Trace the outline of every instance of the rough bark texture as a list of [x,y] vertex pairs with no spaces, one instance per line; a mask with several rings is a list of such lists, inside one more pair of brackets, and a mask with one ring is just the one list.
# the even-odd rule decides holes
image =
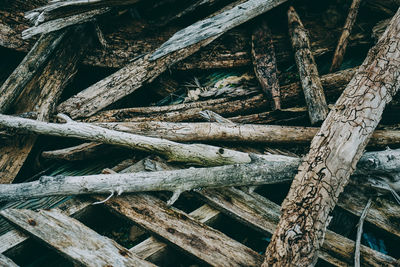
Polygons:
[[249,0],[241,4],[236,5],[232,8],[209,18],[199,21],[184,29],[176,33],[166,42],[151,55],[151,60],[155,60],[170,53],[192,45],[214,36],[218,36],[227,31],[259,15],[268,11],[286,1],[287,0],[269,0],[265,1],[261,0]]
[[348,16],[345,23],[344,27],[334,54],[332,64],[330,69],[330,73],[331,72],[337,71],[342,63],[344,55],[346,51],[347,46],[349,39],[350,34],[356,19],[361,0],[353,0],[353,1],[349,10]]
[[367,57],[337,102],[334,109],[330,113],[312,142],[310,150],[293,181],[290,191],[282,206],[282,215],[279,224],[267,249],[264,266],[303,266],[315,264],[317,253],[324,239],[326,228],[329,222],[329,214],[334,207],[340,194],[346,185],[366,145],[381,117],[384,107],[389,103],[400,87],[400,73],[398,67],[400,56],[400,8],[392,20],[390,25],[375,47],[370,50]]
[[64,137],[78,138],[105,143],[142,151],[155,153],[164,156],[170,161],[183,162],[206,166],[214,166],[239,163],[250,163],[252,158],[246,153],[209,145],[197,144],[182,144],[163,139],[148,137],[115,131],[84,123],[74,122],[66,116],[62,117],[68,121],[64,124],[57,124],[19,118],[0,114],[0,125],[5,127],[24,130],[33,133]]
[[[206,110],[211,110],[225,117],[241,115],[268,109],[268,105],[263,94],[259,94],[243,100],[241,99],[222,98],[183,104],[155,107],[148,107],[130,108],[100,112],[97,114],[85,120],[89,122],[105,122],[128,121],[133,121],[137,122],[153,120],[174,122],[181,121],[203,120],[199,112]],[[351,79],[357,69],[353,68],[342,71],[322,76],[322,83],[325,88],[327,95],[333,97],[339,94],[345,87]],[[283,107],[301,103],[301,99],[304,99],[300,83],[292,83],[281,87],[281,98]]]
[[[44,68],[36,74],[26,86],[9,111],[15,114],[33,111],[37,113],[37,119],[42,121],[48,120],[50,115],[54,110],[57,101],[63,90],[71,79],[75,76],[77,70],[77,66],[83,52],[86,48],[88,44],[87,36],[85,36],[85,29],[80,28],[72,31],[68,34],[60,48],[56,51]],[[36,140],[36,136],[23,136],[10,139],[0,145],[0,183],[10,183],[15,178],[29,154]]]
[[256,27],[252,35],[252,51],[254,71],[259,82],[263,90],[269,98],[273,110],[279,109],[281,108],[280,97],[280,91],[279,82],[277,76],[277,69],[275,53],[270,31],[265,21],[260,26]]
[[295,58],[298,69],[303,90],[308,109],[310,120],[312,124],[315,124],[323,121],[329,112],[322,85],[314,58],[310,50],[310,44],[308,31],[304,27],[298,15],[292,6],[288,11],[288,15],[289,33],[291,37],[293,48],[295,52]]
[[0,113],[5,113],[24,89],[27,84],[35,75],[47,61],[52,54],[58,47],[66,32],[65,31],[61,33],[55,33],[44,35],[36,42],[34,46],[18,66],[2,85],[0,89]]
[[28,210],[7,209],[0,211],[1,215],[11,222],[52,247],[77,264],[88,266],[155,266],[149,262],[142,260],[117,243],[113,240],[100,235],[83,224],[57,211],[42,211],[36,212]]

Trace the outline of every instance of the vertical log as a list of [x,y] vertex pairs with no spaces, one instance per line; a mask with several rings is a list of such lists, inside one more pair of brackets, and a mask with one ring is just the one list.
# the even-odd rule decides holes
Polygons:
[[256,28],[252,35],[252,52],[254,71],[258,80],[260,83],[262,88],[267,95],[267,96],[271,98],[271,105],[273,110],[281,109],[280,96],[280,91],[279,82],[277,76],[277,70],[275,53],[271,37],[270,30],[265,22]]
[[298,69],[305,98],[308,108],[309,115],[311,123],[315,124],[324,120],[328,113],[328,108],[315,61],[310,49],[310,44],[308,32],[304,27],[298,15],[292,6],[288,11],[288,15],[289,33],[291,37],[292,45],[295,52],[295,58]]
[[342,34],[341,35],[337,46],[333,57],[333,61],[330,69],[330,73],[338,70],[343,60],[344,55],[346,50],[349,39],[350,34],[356,19],[361,0],[353,0],[353,1],[349,10],[348,16],[345,23]]
[[400,72],[398,66],[400,59],[400,9],[399,9],[385,32],[375,47],[370,50],[367,57],[339,99],[311,143],[310,151],[300,166],[287,196],[282,205],[282,217],[266,251],[267,256],[263,266],[307,266],[315,264],[319,249],[323,243],[330,213],[336,205],[339,195],[347,184],[352,173],[368,141],[381,118],[385,106],[389,103],[400,88]]

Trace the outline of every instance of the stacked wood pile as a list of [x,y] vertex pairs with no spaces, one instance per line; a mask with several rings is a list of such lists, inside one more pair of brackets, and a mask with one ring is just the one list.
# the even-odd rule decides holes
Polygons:
[[398,266],[400,257],[400,124],[398,91],[400,87],[400,2],[396,0],[332,0],[326,1],[246,0],[147,1],[135,0],[47,0],[7,1],[0,3],[0,53],[2,57],[0,83],[0,265],[9,266],[155,266]]

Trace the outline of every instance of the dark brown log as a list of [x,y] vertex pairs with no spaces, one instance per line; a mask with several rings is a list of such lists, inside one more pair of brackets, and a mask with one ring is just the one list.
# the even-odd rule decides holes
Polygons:
[[272,107],[272,110],[281,109],[280,96],[280,91],[279,82],[277,76],[277,67],[276,63],[275,52],[272,41],[271,33],[265,21],[260,26],[256,27],[252,35],[252,52],[254,71],[259,82],[264,92],[268,97]]
[[288,15],[289,33],[291,37],[292,45],[295,52],[295,58],[304,94],[308,109],[310,120],[312,124],[315,124],[323,121],[329,113],[322,85],[314,58],[310,50],[310,44],[308,31],[304,27],[298,15],[292,6],[288,11]]
[[339,195],[347,184],[352,173],[381,117],[386,104],[390,102],[400,87],[400,73],[397,68],[400,57],[400,9],[399,9],[385,32],[375,47],[370,50],[367,57],[337,102],[311,143],[310,151],[299,168],[299,172],[295,177],[288,195],[282,205],[282,217],[266,251],[266,259],[263,266],[307,266],[315,264],[319,250],[323,242],[330,213],[336,204]]
[[[62,91],[68,83],[74,76],[77,70],[77,65],[82,54],[88,44],[87,36],[85,34],[85,29],[79,28],[71,32],[63,39],[62,44],[42,70],[37,73],[26,86],[19,97],[16,101],[11,109],[12,113],[22,113],[32,111],[37,112],[37,119],[44,121],[48,120],[50,115],[54,110],[57,101]],[[16,176],[24,163],[32,148],[36,140],[36,136],[22,136],[11,139],[10,142],[0,144],[0,183],[11,183]]]
[[333,72],[338,70],[342,63],[344,55],[345,54],[349,39],[348,39],[352,30],[354,24],[357,16],[361,0],[353,0],[353,1],[349,10],[348,16],[345,23],[342,34],[340,38],[333,57],[332,64],[330,68],[330,72]]

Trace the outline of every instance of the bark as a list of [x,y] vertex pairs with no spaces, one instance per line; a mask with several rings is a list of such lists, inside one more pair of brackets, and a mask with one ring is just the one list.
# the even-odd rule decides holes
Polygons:
[[77,264],[85,266],[155,266],[155,265],[139,258],[113,240],[99,234],[78,221],[67,216],[57,211],[48,211],[42,210],[38,212],[22,209],[8,209],[0,211],[0,214],[12,223],[48,245]]
[[298,15],[292,6],[288,11],[288,15],[289,33],[291,37],[292,45],[295,52],[295,58],[297,67],[299,71],[300,78],[304,94],[308,109],[310,120],[313,125],[323,121],[329,112],[322,85],[314,58],[310,50],[310,44],[308,31],[304,27]]
[[340,67],[342,63],[344,55],[346,51],[349,39],[350,34],[354,25],[358,12],[361,0],[353,0],[353,1],[349,10],[348,16],[345,23],[344,27],[334,54],[332,64],[330,68],[330,72],[332,72],[337,71]]
[[177,32],[166,42],[152,54],[150,60],[155,60],[168,54],[174,52],[202,41],[214,36],[218,36],[231,29],[259,15],[268,11],[286,1],[287,0],[270,0],[266,1],[256,0],[249,0],[240,4],[239,4],[228,10],[224,11],[206,19],[199,21],[184,29]]
[[[103,111],[85,120],[88,122],[97,122],[135,121],[138,122],[151,120],[176,122],[181,121],[203,120],[199,112],[206,110],[210,110],[226,117],[241,115],[264,110],[268,108],[267,102],[263,94],[258,94],[245,100],[241,99],[223,98],[197,102],[157,107],[146,107],[132,108]],[[351,79],[357,69],[352,68],[323,76],[321,80],[328,96],[334,97],[340,93]],[[281,87],[281,95],[282,105],[287,106],[301,103],[300,99],[304,99],[300,83],[292,83]]]
[[[113,192],[120,193],[151,191],[173,191],[178,195],[182,192],[199,188],[253,185],[282,183],[290,181],[297,170],[301,160],[297,158],[283,156],[270,155],[266,156],[254,156],[251,164],[239,164],[208,168],[202,168],[154,172],[149,173],[105,174],[85,176],[61,176],[53,177],[43,176],[37,181],[27,183],[0,185],[0,201],[9,201],[19,199],[33,198],[54,195],[72,195],[83,194],[108,193]],[[376,174],[383,175],[399,175],[400,171],[400,150],[393,150],[389,152],[368,152],[361,158],[359,166],[355,174],[365,176],[365,172],[372,177]],[[387,154],[391,154],[388,160]],[[372,160],[374,164],[370,165]]]
[[[85,29],[79,28],[68,33],[60,46],[42,70],[37,73],[26,86],[9,111],[15,114],[33,111],[37,113],[37,120],[48,120],[51,113],[53,112],[58,99],[62,91],[74,76],[77,70],[77,66],[83,52],[86,48],[88,44],[85,34]],[[22,136],[7,140],[9,141],[0,145],[0,171],[1,183],[8,183],[13,181],[27,158],[36,140],[36,136]]]
[[0,125],[6,127],[14,129],[22,129],[31,133],[51,135],[54,136],[78,138],[105,143],[142,151],[155,153],[164,156],[170,161],[183,162],[206,166],[214,166],[239,163],[249,163],[251,160],[248,154],[241,152],[208,145],[196,144],[182,144],[162,139],[148,137],[110,130],[98,126],[94,126],[86,123],[75,122],[64,115],[62,118],[68,122],[63,124],[48,123],[5,115],[0,115]]
[[91,21],[97,16],[104,14],[111,10],[108,8],[100,8],[102,9],[97,9],[68,17],[64,18],[57,19],[50,21],[44,23],[27,29],[22,32],[22,39],[28,39],[36,35],[41,34],[49,33],[55,31],[57,31],[66,27],[71,26],[77,24],[81,24],[86,22]]
[[259,82],[264,92],[270,99],[272,110],[281,109],[280,96],[280,91],[279,82],[277,76],[277,67],[274,47],[272,42],[271,33],[265,21],[260,26],[256,27],[252,35],[252,52],[254,71]]
[[24,89],[28,82],[40,71],[42,66],[46,63],[54,51],[58,48],[59,44],[64,37],[66,33],[65,31],[61,33],[54,33],[42,36],[36,43],[20,64],[18,66],[3,84],[0,88],[0,113],[5,113]]
[[381,117],[384,107],[389,103],[400,87],[400,74],[398,70],[398,63],[400,56],[400,8],[392,20],[390,25],[375,47],[370,50],[367,57],[337,102],[334,109],[330,113],[312,142],[310,151],[299,168],[299,172],[295,177],[290,190],[282,206],[282,214],[281,219],[266,252],[266,259],[263,266],[302,266],[315,264],[317,253],[324,239],[329,215],[335,205],[340,194],[346,185],[366,145]]

